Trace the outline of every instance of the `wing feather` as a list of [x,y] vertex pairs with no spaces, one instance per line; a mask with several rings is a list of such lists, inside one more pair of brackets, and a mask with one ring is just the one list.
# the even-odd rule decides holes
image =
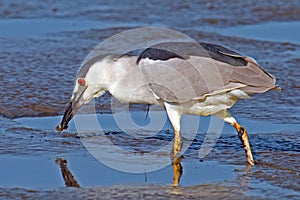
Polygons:
[[[205,43],[185,43],[181,42],[173,43],[165,43],[152,46],[150,51],[145,50],[141,55],[138,63],[148,80],[152,91],[159,97],[169,102],[187,102],[191,100],[204,98],[207,96],[229,91],[240,88],[248,94],[264,92],[275,87],[275,78],[256,63],[254,59],[239,54],[224,47],[217,45]],[[156,48],[164,51],[172,52],[175,56],[168,57],[164,56],[164,60],[159,60],[159,56],[155,55],[155,60],[151,60],[151,51]],[[171,55],[170,53],[164,53],[164,55]]]

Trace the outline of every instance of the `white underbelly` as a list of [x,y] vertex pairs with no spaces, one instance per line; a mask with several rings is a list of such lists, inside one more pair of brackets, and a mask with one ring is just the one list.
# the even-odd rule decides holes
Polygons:
[[233,106],[235,102],[239,99],[244,99],[249,97],[246,93],[240,90],[234,90],[232,91],[211,96],[207,96],[204,100],[200,101],[192,101],[188,103],[181,104],[183,114],[200,115],[205,116],[214,114],[222,110],[228,109],[229,108]]

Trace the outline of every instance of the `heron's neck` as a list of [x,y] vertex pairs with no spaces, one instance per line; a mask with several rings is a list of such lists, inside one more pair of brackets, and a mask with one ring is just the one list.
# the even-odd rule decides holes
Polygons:
[[113,92],[118,86],[122,80],[126,79],[126,77],[130,76],[131,71],[136,68],[137,68],[136,61],[136,57],[123,57],[116,60],[111,61],[107,60],[105,64],[107,66],[103,73],[103,80],[102,80],[108,91]]
[[140,68],[137,67],[136,61],[137,57],[131,56],[133,57],[123,57],[110,63],[104,73],[104,81],[108,91],[116,98],[120,101],[124,103],[137,103],[154,104],[158,103],[156,99],[151,92],[148,82],[145,76],[142,72]]

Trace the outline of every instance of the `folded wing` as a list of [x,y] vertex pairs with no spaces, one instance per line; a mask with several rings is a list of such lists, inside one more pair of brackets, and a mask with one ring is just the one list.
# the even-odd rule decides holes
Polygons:
[[192,100],[205,98],[206,96],[233,90],[239,88],[249,94],[264,92],[275,87],[275,78],[256,63],[256,61],[249,57],[243,56],[233,51],[218,45],[207,43],[173,42],[156,44],[142,52],[137,60],[138,65],[146,76],[152,91],[157,97],[169,102],[187,102]]

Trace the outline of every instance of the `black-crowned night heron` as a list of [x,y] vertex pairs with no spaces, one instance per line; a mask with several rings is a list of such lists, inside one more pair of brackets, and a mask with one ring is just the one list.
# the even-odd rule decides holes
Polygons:
[[83,104],[87,103],[92,99],[101,96],[107,91],[121,102],[130,103],[155,104],[164,106],[170,121],[174,129],[174,145],[172,154],[174,157],[181,151],[180,120],[182,114],[202,115],[205,116],[213,114],[234,126],[242,143],[245,150],[248,162],[252,165],[255,164],[253,159],[246,129],[239,125],[235,119],[227,110],[239,99],[244,99],[255,93],[262,93],[274,88],[276,88],[274,76],[268,73],[253,59],[249,57],[241,55],[233,51],[218,45],[207,43],[177,42],[164,42],[145,49],[139,53],[135,52],[131,52],[121,55],[103,55],[95,57],[86,62],[80,69],[77,74],[74,91],[61,122],[56,128],[59,132],[67,128],[69,122]]

